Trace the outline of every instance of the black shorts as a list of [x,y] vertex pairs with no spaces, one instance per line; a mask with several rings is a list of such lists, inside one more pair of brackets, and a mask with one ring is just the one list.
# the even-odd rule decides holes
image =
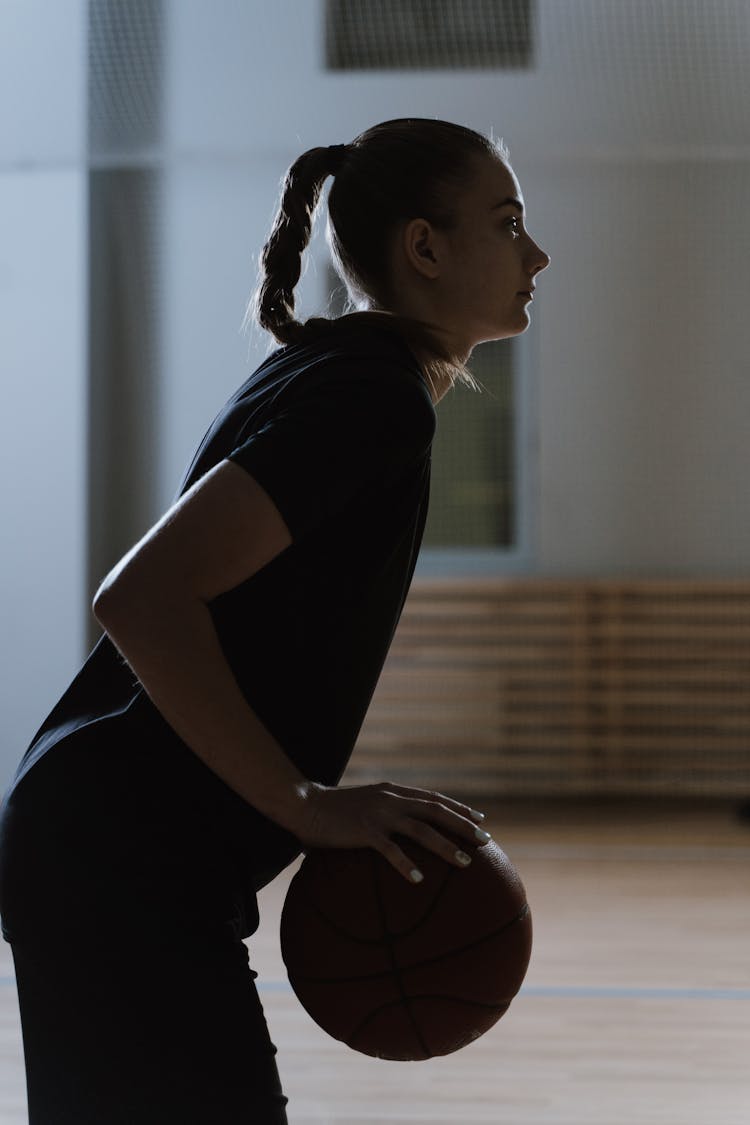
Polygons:
[[272,1044],[242,937],[254,932],[259,923],[255,891],[245,883],[212,804],[190,799],[148,768],[148,747],[129,752],[80,737],[52,748],[7,796],[0,812],[0,914],[3,936],[10,944],[16,971],[31,1125],[285,1125],[287,1114]]

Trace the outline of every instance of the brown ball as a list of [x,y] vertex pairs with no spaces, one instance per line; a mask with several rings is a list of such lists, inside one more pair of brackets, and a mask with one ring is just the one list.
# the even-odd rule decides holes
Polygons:
[[395,841],[423,872],[423,882],[412,885],[375,849],[310,849],[289,885],[280,922],[281,951],[291,986],[306,1011],[328,1034],[364,1054],[391,1060],[422,1060],[456,1051],[481,1036],[501,1018],[521,986],[531,955],[532,925],[524,887],[511,862],[493,840],[481,847],[444,833],[472,856],[472,864],[461,870],[410,839],[394,836]]

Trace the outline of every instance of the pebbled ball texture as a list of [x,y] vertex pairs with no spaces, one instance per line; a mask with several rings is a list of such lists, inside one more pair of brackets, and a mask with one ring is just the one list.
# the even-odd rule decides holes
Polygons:
[[289,885],[280,922],[281,952],[292,988],[309,1015],[327,1033],[363,1054],[390,1060],[423,1060],[454,1052],[480,1037],[502,1017],[520,988],[528,968],[532,942],[532,920],[522,881],[507,856],[493,841],[473,847],[464,840],[445,833],[473,857],[471,865],[461,870],[412,840],[397,835],[393,838],[422,871],[425,880],[412,885],[375,849],[310,849]]

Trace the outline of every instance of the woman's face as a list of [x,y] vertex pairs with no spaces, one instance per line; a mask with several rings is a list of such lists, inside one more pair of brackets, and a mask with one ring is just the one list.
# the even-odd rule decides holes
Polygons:
[[442,235],[445,270],[443,276],[443,295],[449,302],[445,310],[458,329],[468,332],[472,344],[513,336],[525,331],[530,322],[531,292],[534,288],[537,274],[549,265],[551,259],[534,241],[526,229],[523,197],[517,180],[511,168],[502,162],[488,159],[482,162],[474,184],[459,202],[459,220],[457,228]]

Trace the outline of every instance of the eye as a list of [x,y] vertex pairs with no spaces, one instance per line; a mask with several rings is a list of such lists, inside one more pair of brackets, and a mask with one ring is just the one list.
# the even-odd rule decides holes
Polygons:
[[508,226],[518,235],[520,235],[519,218],[516,216],[511,216],[506,222],[506,226]]

